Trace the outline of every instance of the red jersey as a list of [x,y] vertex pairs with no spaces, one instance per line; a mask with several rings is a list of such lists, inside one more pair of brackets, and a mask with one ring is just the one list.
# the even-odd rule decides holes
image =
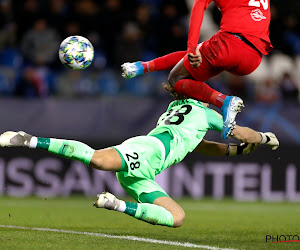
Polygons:
[[188,44],[188,52],[194,52],[199,40],[200,30],[203,18],[204,12],[210,2],[214,1],[221,12],[222,16],[220,27],[220,30],[226,32],[237,33],[243,36],[250,42],[263,54],[267,54],[273,49],[269,37],[269,28],[271,16],[270,9],[270,0],[195,0],[191,11]]

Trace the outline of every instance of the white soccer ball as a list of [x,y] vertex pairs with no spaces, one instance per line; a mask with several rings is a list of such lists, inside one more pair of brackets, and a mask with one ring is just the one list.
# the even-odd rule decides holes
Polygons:
[[67,38],[60,44],[59,55],[60,61],[66,66],[71,69],[78,70],[87,68],[92,62],[94,57],[94,49],[90,41],[82,36],[76,36],[71,36]]

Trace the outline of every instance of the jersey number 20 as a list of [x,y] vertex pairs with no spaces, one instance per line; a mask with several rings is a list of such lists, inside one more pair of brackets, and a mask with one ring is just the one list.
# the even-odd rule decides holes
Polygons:
[[261,7],[261,5],[263,6],[264,10],[267,10],[269,6],[268,0],[250,0],[248,4],[250,6],[259,7],[257,8]]

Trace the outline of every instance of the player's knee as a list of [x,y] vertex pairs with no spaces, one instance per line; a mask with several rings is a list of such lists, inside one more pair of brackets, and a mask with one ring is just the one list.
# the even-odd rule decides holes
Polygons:
[[103,166],[105,162],[105,160],[101,152],[101,150],[96,150],[91,160],[90,165],[91,167],[101,170],[103,170]]
[[168,77],[168,82],[170,86],[174,88],[174,87],[176,83],[177,82],[183,79],[183,76],[176,74],[171,71]]
[[174,223],[173,227],[180,227],[183,223],[185,219],[185,214],[183,210],[179,212],[178,212],[175,214],[173,214]]
[[168,82],[171,87],[174,87],[176,82],[178,81],[176,81],[176,77],[174,77],[171,73],[168,75]]
[[105,148],[107,149],[96,150],[91,160],[90,165],[90,166],[99,170],[110,171],[118,171],[122,166],[122,159],[119,154],[117,150],[113,148]]
[[184,65],[182,59],[171,71],[169,74],[168,78],[168,82],[170,86],[174,88],[175,84],[179,81],[183,79],[187,79],[191,77],[190,73],[187,71]]
[[90,165],[90,166],[99,170],[110,170],[111,166],[111,162],[109,158],[108,156],[107,158],[106,152],[103,151],[105,150],[96,150],[91,160]]

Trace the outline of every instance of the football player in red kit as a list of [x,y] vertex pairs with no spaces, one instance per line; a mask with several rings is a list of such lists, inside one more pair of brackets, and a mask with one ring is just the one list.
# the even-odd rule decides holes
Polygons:
[[187,51],[178,51],[156,59],[146,62],[142,62],[126,63],[122,65],[123,73],[124,78],[131,78],[152,71],[171,70],[168,81],[177,93],[199,100],[210,103],[220,108],[222,112],[224,125],[221,138],[225,139],[230,135],[235,125],[235,118],[243,105],[241,98],[234,96],[227,96],[209,87],[204,81],[224,71],[241,76],[249,74],[255,70],[260,64],[263,55],[267,55],[273,48],[269,39],[270,9],[270,0],[214,0],[222,15],[220,27],[220,31],[207,41],[197,45],[199,40],[201,26],[205,10],[213,0],[195,0],[191,11]]

